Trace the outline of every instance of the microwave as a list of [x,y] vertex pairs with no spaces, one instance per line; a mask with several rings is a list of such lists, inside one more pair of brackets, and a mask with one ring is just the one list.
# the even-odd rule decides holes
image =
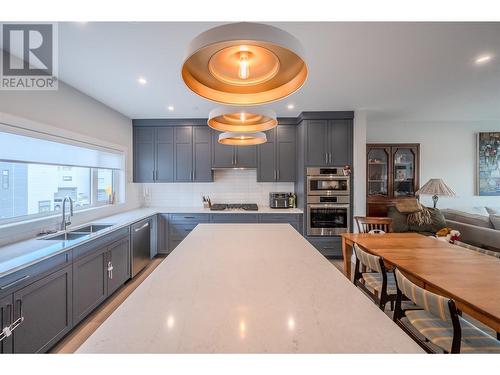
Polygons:
[[307,195],[319,195],[323,196],[336,195],[350,195],[350,177],[345,172],[344,167],[329,167],[325,168],[307,168]]

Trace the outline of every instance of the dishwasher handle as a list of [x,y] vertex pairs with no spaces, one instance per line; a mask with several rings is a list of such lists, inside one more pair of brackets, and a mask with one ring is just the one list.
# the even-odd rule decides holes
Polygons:
[[133,230],[136,232],[138,232],[148,227],[149,227],[149,222],[146,223],[140,227]]

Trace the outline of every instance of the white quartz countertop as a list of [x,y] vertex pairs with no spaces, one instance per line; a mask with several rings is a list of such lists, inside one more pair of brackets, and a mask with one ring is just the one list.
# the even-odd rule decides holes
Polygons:
[[[278,214],[299,214],[303,211],[299,209],[273,209],[263,206],[259,206],[259,211],[211,211],[202,207],[154,207],[134,209],[110,216],[100,218],[90,221],[93,223],[112,224],[112,227],[100,232],[92,234],[86,240],[77,242],[70,242],[46,240],[35,238],[13,243],[5,246],[0,246],[0,278],[44,260],[87,242],[107,234],[113,231],[129,225],[155,214],[162,213],[210,213],[214,214],[223,213],[250,213],[267,214],[271,213]],[[90,224],[87,223],[68,228],[69,231]]]
[[422,353],[422,349],[297,232],[286,224],[199,224],[187,237],[91,336],[79,349],[77,353]]

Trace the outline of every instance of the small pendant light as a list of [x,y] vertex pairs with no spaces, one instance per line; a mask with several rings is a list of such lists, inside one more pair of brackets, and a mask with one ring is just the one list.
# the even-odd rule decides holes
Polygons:
[[209,115],[208,124],[212,129],[223,132],[260,132],[269,130],[277,126],[278,123],[276,115],[274,111],[251,107],[219,107],[211,111]]
[[252,133],[246,132],[242,133],[238,132],[224,132],[219,135],[218,142],[225,145],[248,146],[262,144],[267,142],[267,138],[265,133],[261,132],[250,132]]

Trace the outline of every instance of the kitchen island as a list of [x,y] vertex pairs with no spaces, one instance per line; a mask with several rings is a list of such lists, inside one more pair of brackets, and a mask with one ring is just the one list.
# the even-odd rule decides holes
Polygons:
[[79,349],[77,353],[421,353],[421,348],[399,328],[296,231],[289,224],[199,224],[187,237],[94,333]]

